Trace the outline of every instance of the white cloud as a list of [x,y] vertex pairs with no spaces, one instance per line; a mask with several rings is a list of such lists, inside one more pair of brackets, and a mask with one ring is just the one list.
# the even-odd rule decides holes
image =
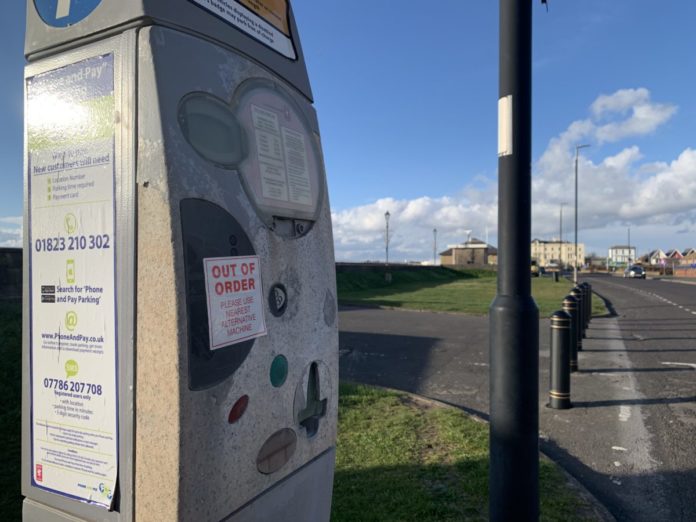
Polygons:
[[600,118],[606,114],[617,113],[621,114],[638,105],[644,105],[650,100],[650,94],[648,90],[644,88],[636,89],[621,89],[610,95],[601,95],[591,104],[590,109],[594,118]]
[[[696,228],[696,148],[687,148],[677,158],[666,161],[644,161],[639,146],[630,143],[618,152],[598,159],[602,143],[620,141],[653,133],[676,113],[675,105],[654,103],[647,88],[621,90],[609,95],[601,95],[589,106],[589,118],[574,121],[550,143],[533,166],[533,236],[544,238],[559,237],[559,208],[564,202],[564,240],[571,237],[572,228],[574,189],[572,177],[576,143],[592,143],[595,147],[579,158],[579,213],[580,241],[585,234],[588,249],[606,255],[606,245],[625,241],[624,236],[614,237],[628,226],[632,228],[634,240],[639,241],[641,228],[649,238],[641,248],[684,248],[696,245],[696,238],[691,238]],[[432,260],[433,228],[438,229],[438,251],[444,250],[446,245],[465,241],[467,230],[472,230],[474,236],[484,240],[487,228],[491,243],[496,244],[497,208],[497,179],[478,179],[475,185],[465,186],[459,194],[401,200],[383,198],[370,204],[334,212],[333,217],[337,260],[383,260],[385,253],[385,211],[390,211],[390,260]],[[662,237],[666,244],[651,244]],[[662,236],[654,230],[663,230]]]
[[611,142],[615,142],[628,137],[644,135],[650,134],[672,117],[676,112],[676,107],[671,105],[645,103],[647,104],[637,105],[632,108],[630,117],[620,122],[609,123],[598,127],[595,131],[595,139],[600,143]]
[[483,187],[468,187],[466,192],[455,196],[446,196],[438,198],[422,197],[411,200],[381,199],[371,204],[335,212],[332,216],[337,260],[385,260],[385,250],[386,225],[385,212],[389,211],[390,260],[398,261],[419,260],[432,260],[434,237],[433,229],[437,229],[437,252],[444,250],[447,244],[458,243],[464,240],[469,229],[477,236],[485,240],[486,228],[493,232],[495,222],[496,204],[495,186],[484,185]]
[[22,228],[23,220],[22,216],[7,216],[5,217],[0,217],[0,225],[7,225],[5,226],[0,226],[0,246],[9,247],[15,247],[22,248]]
[[[10,226],[8,227],[0,227],[0,246],[7,247],[13,247],[22,248],[22,230],[21,226]],[[0,223],[7,223],[11,225],[17,223],[17,218],[0,218]],[[21,224],[21,218],[19,218],[19,224]]]

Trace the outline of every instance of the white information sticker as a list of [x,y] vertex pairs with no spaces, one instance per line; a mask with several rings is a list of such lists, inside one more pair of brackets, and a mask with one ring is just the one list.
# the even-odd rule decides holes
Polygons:
[[268,334],[264,317],[263,294],[260,272],[259,256],[236,256],[234,257],[204,258],[204,269],[210,340],[210,349],[214,350]]
[[312,199],[310,179],[304,135],[289,128],[282,127],[283,145],[289,190],[289,201],[303,205],[312,205]]
[[279,124],[277,114],[252,104],[252,120],[254,125],[261,185],[263,197],[283,201],[288,201],[288,186],[286,174],[286,168],[283,151]]
[[498,104],[498,157],[513,155],[513,101],[512,94],[499,99]]
[[91,58],[29,78],[26,82],[27,150],[29,209],[28,248],[29,252],[31,383],[31,479],[35,487],[108,508],[112,505],[118,472],[118,416],[115,262],[115,147],[114,56],[109,54]]
[[189,0],[244,32],[287,58],[293,59],[297,57],[289,29],[287,0]]
[[305,206],[311,206],[313,201],[306,141],[302,133],[279,124],[279,115],[270,110],[252,104],[251,109],[257,152],[261,186],[263,197]]

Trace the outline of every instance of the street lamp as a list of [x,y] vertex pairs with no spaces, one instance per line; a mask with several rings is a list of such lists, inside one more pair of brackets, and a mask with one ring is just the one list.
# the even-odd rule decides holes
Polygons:
[[437,241],[437,230],[435,227],[433,230],[433,263],[434,267],[437,263],[436,261]]
[[559,262],[560,266],[559,269],[562,275],[563,269],[563,264],[562,253],[563,245],[562,240],[563,234],[562,236],[563,230],[563,207],[567,204],[564,202],[560,202],[560,213],[559,236]]
[[386,258],[386,263],[388,266],[389,260],[389,223],[390,215],[389,211],[386,211],[384,215],[385,216],[386,228],[385,240]]
[[583,144],[579,145],[576,145],[575,150],[575,213],[574,226],[575,230],[574,247],[574,275],[573,279],[575,284],[577,284],[577,275],[578,253],[578,243],[577,239],[578,231],[578,163],[579,149],[589,147],[589,144]]

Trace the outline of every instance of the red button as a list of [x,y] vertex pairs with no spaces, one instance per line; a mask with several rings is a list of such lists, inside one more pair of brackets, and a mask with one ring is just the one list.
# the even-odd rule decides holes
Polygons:
[[238,421],[244,414],[247,408],[249,401],[249,396],[245,395],[238,399],[230,411],[228,418],[228,423],[232,424]]

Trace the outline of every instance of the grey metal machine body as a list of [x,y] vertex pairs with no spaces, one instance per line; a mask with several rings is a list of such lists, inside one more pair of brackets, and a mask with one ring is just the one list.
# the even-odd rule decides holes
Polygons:
[[[25,261],[23,365],[22,482],[24,520],[243,520],[286,519],[329,520],[337,421],[338,341],[334,259],[329,204],[316,114],[293,13],[285,1],[129,0],[27,1],[26,67],[27,114],[25,156]],[[67,115],[83,112],[93,118],[81,127],[72,117],[62,122],[68,139],[42,134],[51,111],[38,103],[49,99]],[[72,333],[57,352],[62,376],[40,373],[56,362],[39,328],[45,319]],[[54,409],[59,392],[85,414],[68,427],[37,412]],[[99,279],[101,301],[68,305],[73,294],[93,288]],[[80,342],[82,327],[104,328],[99,349]],[[66,157],[83,154],[74,164],[63,158],[45,173],[40,161],[58,151]],[[107,380],[101,388],[87,380],[87,368],[97,368]],[[49,288],[66,291],[66,304],[50,302]],[[98,186],[104,198],[88,200],[86,193]],[[83,232],[86,247],[77,253],[67,249],[74,239],[79,251]],[[87,385],[88,393],[69,396],[74,388]],[[89,246],[96,236],[101,249],[98,256]],[[243,13],[244,24],[229,13]]]

